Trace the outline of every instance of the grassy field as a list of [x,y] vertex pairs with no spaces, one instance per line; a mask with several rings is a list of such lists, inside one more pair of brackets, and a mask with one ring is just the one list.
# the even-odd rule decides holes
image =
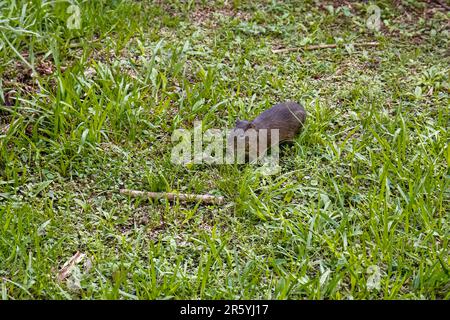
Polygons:
[[[70,2],[0,0],[0,299],[388,299],[450,299],[449,105],[450,14],[443,1],[376,1],[381,13],[379,31],[366,26],[371,16],[369,4],[342,1],[80,1],[69,9]],[[275,103],[287,100],[301,101],[308,113],[306,126],[293,145],[281,148],[281,174],[264,177],[250,165],[178,165],[171,163],[172,132],[178,128],[192,129],[195,120],[203,120],[203,129],[232,127],[237,118],[252,118]],[[225,196],[225,205],[184,204],[132,199],[117,193],[120,186],[138,190],[207,193]],[[338,44],[337,48],[273,54],[273,49],[317,44]],[[61,281],[62,266],[78,252],[84,254]],[[378,47],[358,47],[351,44],[378,40]]]

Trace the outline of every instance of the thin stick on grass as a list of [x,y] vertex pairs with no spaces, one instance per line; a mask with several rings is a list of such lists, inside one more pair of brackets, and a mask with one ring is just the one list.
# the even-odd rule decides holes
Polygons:
[[[336,44],[320,44],[318,45],[313,45],[301,47],[291,48],[274,49],[273,48],[272,53],[282,53],[300,51],[309,51],[321,49],[334,48],[336,48],[340,45]],[[362,43],[354,43],[353,46],[356,47],[369,47],[378,46],[380,42],[364,42]]]
[[177,200],[188,202],[195,202],[200,201],[204,203],[221,205],[224,201],[224,197],[220,196],[209,195],[189,194],[181,193],[159,192],[151,192],[135,190],[125,189],[121,189],[118,191],[122,194],[127,195],[133,197],[142,197],[152,199],[167,199],[172,201]]
[[75,266],[79,263],[85,258],[85,254],[78,251],[77,251],[74,256],[71,257],[63,266],[59,272],[57,277],[59,281],[62,281],[66,279],[72,272]]

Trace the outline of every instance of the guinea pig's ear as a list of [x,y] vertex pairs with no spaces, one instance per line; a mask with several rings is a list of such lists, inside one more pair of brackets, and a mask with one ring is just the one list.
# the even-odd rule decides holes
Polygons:
[[241,120],[237,119],[236,122],[236,126],[237,128],[241,128],[245,130],[246,129],[248,125],[248,121],[246,120]]

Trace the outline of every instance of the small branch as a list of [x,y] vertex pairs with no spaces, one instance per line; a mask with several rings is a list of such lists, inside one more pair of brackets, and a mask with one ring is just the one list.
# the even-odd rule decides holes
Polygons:
[[80,263],[85,257],[85,254],[78,251],[77,251],[74,256],[73,256],[65,263],[61,269],[58,274],[58,279],[59,281],[63,281],[65,279],[70,275],[74,268],[76,264]]
[[224,201],[224,197],[220,196],[207,195],[189,194],[179,193],[157,192],[150,192],[134,190],[124,189],[119,189],[120,193],[126,195],[133,197],[143,197],[153,199],[167,199],[172,201],[177,199],[181,201],[192,202],[200,201],[205,203],[216,204],[222,205]]
[[[322,44],[318,45],[313,45],[301,47],[292,48],[274,49],[273,48],[272,53],[282,53],[299,51],[303,50],[304,51],[308,51],[320,49],[334,48],[338,48],[338,44]],[[370,47],[377,46],[380,44],[377,42],[365,42],[361,43],[356,43],[352,45],[355,47]]]

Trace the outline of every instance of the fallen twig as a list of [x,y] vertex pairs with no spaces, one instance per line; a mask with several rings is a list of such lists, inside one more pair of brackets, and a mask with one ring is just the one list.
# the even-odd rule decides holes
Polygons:
[[[319,49],[336,48],[340,45],[336,44],[321,44],[319,45],[313,45],[301,47],[291,48],[274,49],[273,48],[272,53],[282,53],[300,51],[302,50],[307,51],[315,50]],[[378,46],[380,42],[364,42],[362,43],[354,43],[353,46],[356,47],[365,47]]]
[[221,196],[208,195],[188,194],[180,193],[158,192],[150,192],[134,190],[125,189],[121,189],[118,191],[122,194],[128,195],[132,197],[142,197],[154,199],[163,199],[174,200],[178,199],[178,200],[187,202],[192,201],[194,202],[199,201],[206,203],[215,204],[223,204],[225,198]]
[[63,266],[59,272],[58,275],[58,279],[59,281],[63,281],[65,279],[70,275],[76,264],[80,263],[85,257],[85,254],[78,251],[77,251],[75,255],[70,258]]

